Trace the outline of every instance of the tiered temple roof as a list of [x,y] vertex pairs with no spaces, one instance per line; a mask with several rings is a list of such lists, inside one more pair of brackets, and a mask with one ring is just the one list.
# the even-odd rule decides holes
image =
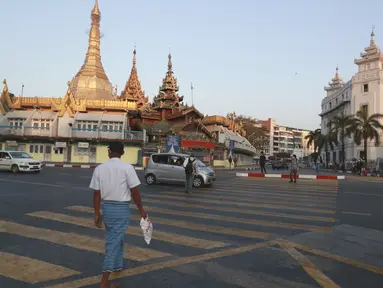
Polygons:
[[355,59],[354,62],[356,64],[363,64],[363,63],[378,59],[381,59],[379,60],[383,61],[383,56],[379,47],[375,42],[374,38],[375,34],[373,30],[371,33],[370,45],[364,49],[366,53],[362,53],[360,54],[361,58],[359,59]]
[[153,102],[153,109],[165,108],[170,109],[176,108],[182,106],[181,102],[183,101],[183,96],[179,96],[177,92],[178,92],[179,88],[177,84],[177,80],[174,75],[172,68],[172,62],[171,55],[169,52],[168,59],[168,69],[166,74],[163,80],[162,86],[160,86],[158,95],[154,97]]
[[339,75],[339,68],[337,65],[336,69],[336,73],[334,78],[329,82],[329,86],[324,88],[325,90],[329,92],[331,91],[338,90],[338,89],[343,87],[344,85],[344,83],[342,79]]

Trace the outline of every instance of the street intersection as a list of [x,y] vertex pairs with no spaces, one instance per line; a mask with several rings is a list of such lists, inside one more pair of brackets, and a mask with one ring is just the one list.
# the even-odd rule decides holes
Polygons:
[[[149,246],[144,242],[139,225],[139,215],[133,204],[131,224],[126,232],[125,269],[117,275],[122,287],[134,286],[143,287],[352,287],[383,287],[383,225],[382,221],[383,183],[357,179],[345,180],[302,180],[293,185],[284,179],[261,179],[237,178],[234,171],[217,171],[217,181],[213,186],[194,190],[191,195],[185,195],[182,186],[161,184],[154,186],[140,185],[144,206],[154,224],[153,239]],[[92,192],[88,187],[92,169],[47,168],[40,174],[20,174],[0,173],[0,287],[98,287],[104,249],[103,231],[93,226],[92,209]],[[143,171],[138,171],[139,175],[143,182]]]

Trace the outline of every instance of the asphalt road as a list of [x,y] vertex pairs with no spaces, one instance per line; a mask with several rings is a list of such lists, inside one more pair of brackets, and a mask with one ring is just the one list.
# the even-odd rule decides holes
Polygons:
[[[123,287],[199,287],[269,287],[383,287],[383,213],[381,208],[383,203],[383,182],[372,178],[360,178],[341,181],[307,180],[292,184],[282,179],[258,179],[236,178],[234,171],[218,171],[216,184],[210,188],[194,189],[192,195],[185,195],[181,185],[141,185],[144,206],[154,224],[154,232],[151,244],[146,246],[140,231],[137,210],[133,208],[131,223],[126,235],[125,268],[117,277]],[[87,188],[92,173],[90,169],[47,168],[40,174],[20,174],[0,173],[0,288],[35,287],[97,287],[103,259],[103,231],[94,227],[92,219],[92,191]]]

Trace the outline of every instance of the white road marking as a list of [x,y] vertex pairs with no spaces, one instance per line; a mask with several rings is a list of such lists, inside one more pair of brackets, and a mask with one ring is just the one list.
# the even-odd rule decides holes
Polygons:
[[370,216],[373,214],[369,213],[365,213],[351,212],[342,212],[342,214],[351,215],[366,216]]
[[368,193],[352,192],[344,192],[344,194],[352,194],[357,195],[370,196],[374,196],[383,197],[383,194],[378,194]]

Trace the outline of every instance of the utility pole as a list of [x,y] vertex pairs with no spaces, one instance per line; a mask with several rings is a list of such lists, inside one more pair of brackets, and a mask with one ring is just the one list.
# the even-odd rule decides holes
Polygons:
[[22,84],[21,95],[22,98],[23,96],[24,88],[24,84]]

